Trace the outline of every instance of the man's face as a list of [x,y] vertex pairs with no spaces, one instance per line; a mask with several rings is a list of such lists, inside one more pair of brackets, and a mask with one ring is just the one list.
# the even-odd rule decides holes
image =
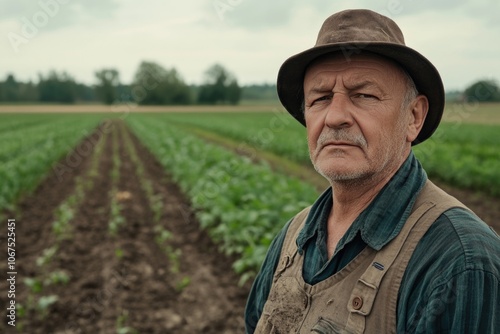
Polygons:
[[358,181],[393,174],[404,160],[409,152],[411,145],[407,138],[410,111],[401,109],[407,87],[405,75],[394,63],[380,57],[368,55],[359,55],[347,61],[342,55],[332,57],[322,58],[311,64],[307,69],[304,80],[305,115],[310,156],[316,170],[332,182],[341,181]]

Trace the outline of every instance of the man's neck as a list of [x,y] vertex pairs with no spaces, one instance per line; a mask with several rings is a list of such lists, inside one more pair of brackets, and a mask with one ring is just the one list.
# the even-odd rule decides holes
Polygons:
[[404,158],[400,163],[397,164],[387,172],[377,177],[371,177],[360,180],[348,181],[340,181],[332,182],[332,186],[333,194],[332,198],[333,202],[332,208],[329,216],[327,229],[328,233],[327,249],[329,258],[333,255],[338,242],[355,220],[361,213],[375,198],[382,189],[391,179],[403,164],[405,160]]
[[333,204],[330,216],[335,221],[343,222],[352,217],[352,221],[370,204],[380,191],[389,181],[395,173],[395,171],[378,180],[372,179],[361,182],[337,182],[332,185],[333,193]]
[[333,205],[329,220],[344,222],[350,218],[352,222],[374,199],[382,189],[391,179],[397,172],[408,158],[411,148],[401,154],[397,160],[383,168],[381,172],[358,179],[343,181],[332,181],[331,184],[333,192]]

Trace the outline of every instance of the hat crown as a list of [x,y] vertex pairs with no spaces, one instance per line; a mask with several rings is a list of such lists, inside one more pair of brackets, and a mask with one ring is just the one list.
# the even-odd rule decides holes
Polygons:
[[374,42],[391,43],[405,45],[403,33],[394,21],[371,10],[357,9],[355,10],[346,10],[332,15],[325,20],[319,32],[315,47],[318,46],[336,43],[348,43],[354,45],[358,43]]

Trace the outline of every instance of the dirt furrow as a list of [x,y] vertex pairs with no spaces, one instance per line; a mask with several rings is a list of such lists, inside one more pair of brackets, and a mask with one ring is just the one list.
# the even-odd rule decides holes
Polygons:
[[[22,306],[22,310],[17,310],[16,328],[6,327],[4,320],[0,325],[0,332],[24,333],[48,333],[45,329],[45,323],[50,319],[57,322],[65,318],[65,308],[58,312],[57,305],[62,302],[59,299],[58,304],[43,308],[43,303],[40,303],[41,297],[53,294],[55,288],[51,284],[51,280],[57,280],[52,271],[54,264],[49,257],[50,251],[55,251],[61,256],[57,261],[59,266],[63,267],[74,262],[75,259],[64,259],[65,251],[61,252],[63,241],[59,247],[54,247],[56,240],[53,230],[53,223],[56,218],[57,209],[66,199],[74,193],[77,178],[86,175],[92,160],[92,152],[103,136],[103,127],[99,127],[96,131],[86,138],[70,153],[54,165],[53,169],[32,194],[22,199],[18,204],[16,211],[5,214],[18,220],[16,227],[16,259],[17,265],[16,298],[17,306]],[[40,259],[46,258],[47,265],[40,265]],[[0,286],[4,292],[4,280],[0,280]],[[0,304],[4,305],[3,293],[0,297]],[[2,267],[2,273],[6,272]],[[53,257],[58,257],[54,253]],[[56,318],[51,317],[56,314]]]
[[171,275],[178,282],[187,276],[189,283],[174,298],[173,302],[174,308],[164,310],[165,317],[170,318],[169,326],[174,326],[171,333],[244,333],[243,322],[243,314],[246,297],[249,286],[238,287],[238,277],[233,271],[231,267],[233,260],[220,253],[205,231],[201,230],[193,215],[188,202],[179,189],[164,172],[161,165],[133,134],[129,132],[140,160],[144,163],[147,177],[153,181],[155,192],[161,195],[164,201],[163,212],[161,220],[162,226],[173,234],[173,239],[170,243],[173,249],[180,249],[180,272],[176,275]]
[[[135,330],[139,333],[164,333],[169,324],[161,311],[173,307],[172,300],[175,300],[176,293],[170,282],[167,271],[169,265],[167,257],[155,243],[152,212],[145,194],[141,187],[142,180],[136,171],[136,167],[126,149],[121,130],[118,135],[120,164],[120,174],[117,191],[114,195],[120,204],[120,215],[123,219],[123,223],[118,227],[118,232],[110,238],[107,260],[107,272],[104,272],[105,290],[117,290],[112,284],[112,279],[109,275],[118,271],[122,273],[122,280],[119,289],[112,297],[107,300],[106,307],[108,315],[101,325],[101,332],[106,333],[126,328],[131,332]],[[122,127],[120,123],[116,123],[117,132]]]
[[[98,172],[91,188],[87,191],[81,204],[70,223],[72,228],[72,237],[61,241],[53,267],[63,269],[69,273],[69,282],[64,285],[56,285],[52,291],[60,298],[44,322],[37,324],[37,330],[41,333],[97,333],[99,329],[99,321],[102,317],[104,309],[103,304],[107,295],[103,288],[103,281],[100,275],[106,265],[106,260],[103,256],[106,248],[106,228],[110,213],[108,193],[111,186],[108,174],[112,166],[111,153],[113,148],[111,139],[109,134],[102,139],[106,141],[103,151],[99,158]],[[85,182],[91,182],[88,178]]]

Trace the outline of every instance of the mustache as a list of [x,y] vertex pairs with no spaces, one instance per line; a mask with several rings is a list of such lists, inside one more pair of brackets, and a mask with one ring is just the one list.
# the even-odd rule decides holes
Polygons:
[[345,143],[358,146],[364,148],[367,146],[367,142],[365,138],[362,134],[356,134],[352,133],[345,129],[338,130],[330,130],[322,131],[317,141],[317,149],[321,149],[324,145],[330,142],[335,141],[345,142]]

